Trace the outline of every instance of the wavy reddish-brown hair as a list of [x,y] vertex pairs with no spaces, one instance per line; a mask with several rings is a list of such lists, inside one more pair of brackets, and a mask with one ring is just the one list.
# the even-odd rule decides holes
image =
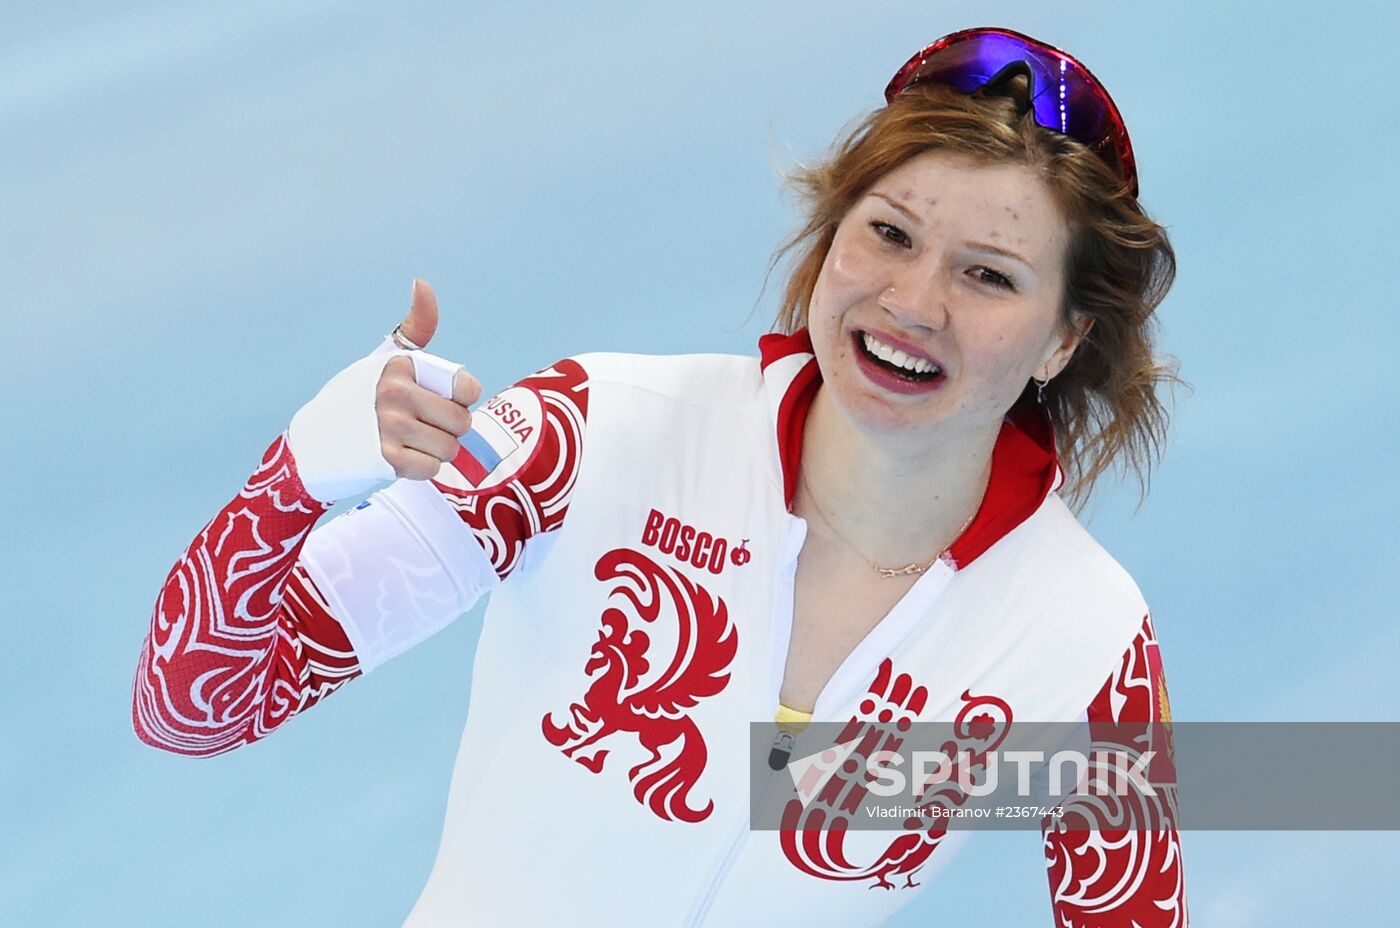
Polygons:
[[[1024,82],[1016,81],[999,95],[966,95],[939,85],[917,84],[843,133],[823,161],[799,165],[783,177],[802,205],[806,223],[776,250],[768,267],[769,275],[783,255],[796,254],[773,327],[787,333],[805,325],[812,292],[840,221],[880,177],[921,153],[938,150],[968,155],[984,163],[1012,162],[1028,166],[1045,180],[1070,230],[1061,323],[1067,326],[1093,322],[1067,366],[1046,388],[1045,397],[1066,478],[1062,493],[1073,507],[1082,509],[1099,477],[1116,464],[1137,477],[1141,503],[1165,443],[1168,416],[1160,395],[1164,385],[1179,383],[1174,360],[1154,354],[1154,311],[1166,295],[1175,277],[1175,257],[1165,229],[1148,216],[1123,180],[1084,144],[1037,125],[1026,110]],[[1035,402],[1035,387],[1029,383],[1017,403]]]

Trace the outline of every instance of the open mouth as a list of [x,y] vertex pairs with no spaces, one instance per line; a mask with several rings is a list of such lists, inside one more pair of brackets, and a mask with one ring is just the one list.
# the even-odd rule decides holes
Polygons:
[[867,360],[900,379],[913,383],[930,383],[944,376],[940,367],[924,358],[911,357],[900,350],[885,344],[866,332],[856,331],[853,335],[856,348]]

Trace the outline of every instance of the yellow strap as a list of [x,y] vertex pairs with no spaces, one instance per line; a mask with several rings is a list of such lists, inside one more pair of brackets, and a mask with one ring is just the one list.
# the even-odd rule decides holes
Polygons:
[[805,728],[807,724],[811,722],[812,717],[811,713],[799,711],[780,703],[775,716],[775,721],[780,729],[795,732],[799,732]]

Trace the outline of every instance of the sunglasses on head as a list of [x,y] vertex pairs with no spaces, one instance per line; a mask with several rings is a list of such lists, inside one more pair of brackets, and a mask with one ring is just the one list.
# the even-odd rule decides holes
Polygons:
[[1028,103],[1038,125],[1074,138],[1094,151],[1130,184],[1132,196],[1138,196],[1138,181],[1131,143],[1120,113],[1105,88],[1079,60],[1052,46],[1015,31],[999,28],[975,28],[947,35],[918,52],[898,70],[885,89],[887,104],[915,83],[929,82],[949,86],[965,94],[994,89],[1021,73],[1029,82]]

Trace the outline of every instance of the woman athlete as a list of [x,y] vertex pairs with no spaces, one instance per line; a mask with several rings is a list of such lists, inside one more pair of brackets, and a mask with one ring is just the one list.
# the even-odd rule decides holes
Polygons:
[[[1083,529],[1064,500],[1082,501],[1108,467],[1124,463],[1144,478],[1166,426],[1157,388],[1173,376],[1152,357],[1151,316],[1171,284],[1175,261],[1164,231],[1141,210],[1130,138],[1107,92],[1075,58],[1009,29],[954,33],[920,51],[894,75],[878,108],[818,165],[797,172],[807,223],[777,254],[797,253],[773,333],[760,340],[759,356],[586,354],[555,362],[473,409],[481,387],[461,366],[425,352],[438,320],[432,289],[416,281],[410,315],[379,348],[337,374],[272,443],[246,486],[196,537],[161,589],[134,685],[133,723],[143,742],[186,755],[211,756],[257,740],[351,680],[427,638],[492,592],[476,659],[471,700],[436,865],[406,925],[878,925],[926,888],[968,835],[915,815],[896,832],[849,828],[864,783],[838,774],[770,832],[749,828],[749,723],[777,719],[772,766],[782,769],[808,722],[835,722],[856,733],[905,731],[912,721],[944,721],[987,750],[1024,722],[1157,723],[1170,718],[1152,619],[1133,580]],[[1099,828],[1092,807],[1043,819],[1043,838],[1056,926],[1187,924],[1173,790],[1132,828]],[[334,501],[356,495],[394,482],[313,531]],[[1133,737],[1132,751],[1171,747]]]

